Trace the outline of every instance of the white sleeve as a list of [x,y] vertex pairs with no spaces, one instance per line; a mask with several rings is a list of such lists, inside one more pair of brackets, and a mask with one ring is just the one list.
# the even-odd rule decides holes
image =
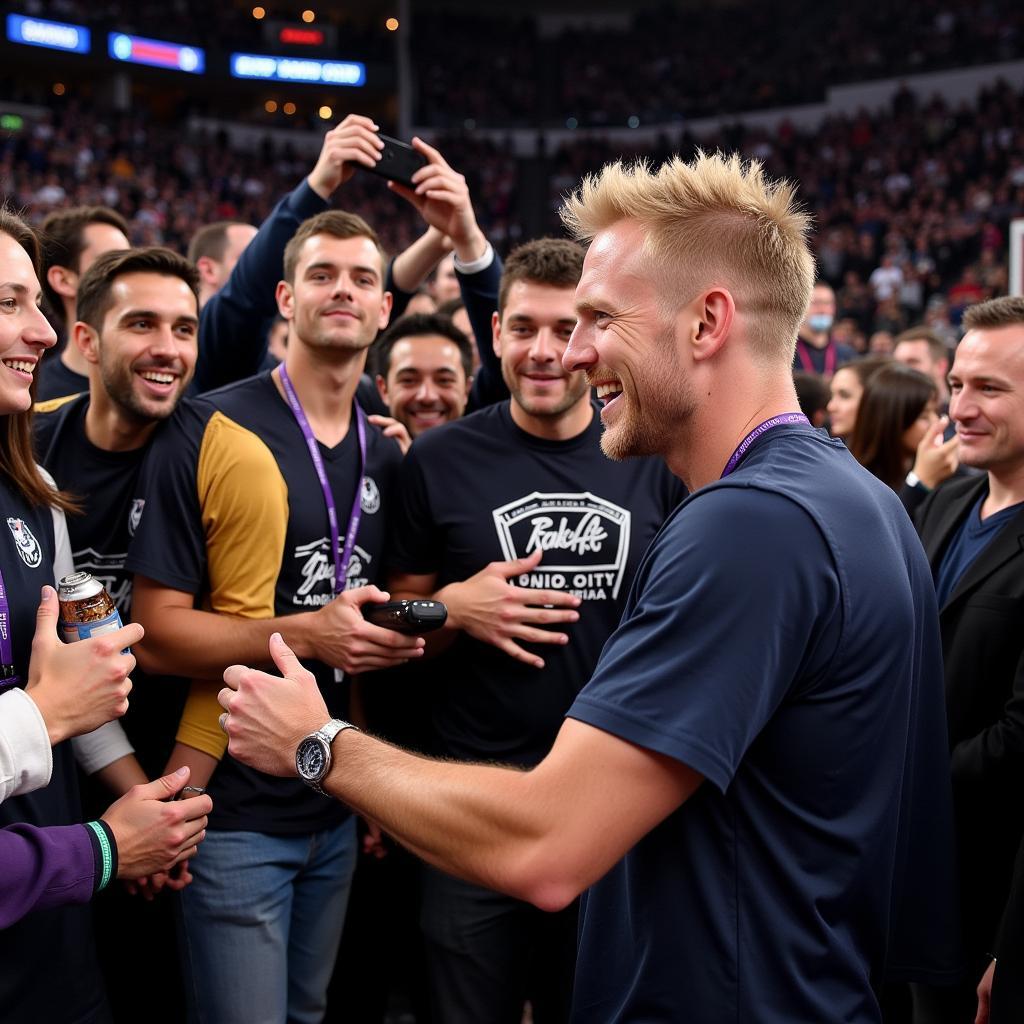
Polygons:
[[45,721],[31,697],[23,689],[15,688],[0,695],[0,802],[11,796],[21,795],[44,787],[49,783],[52,771],[52,755]]
[[[69,535],[64,511],[56,507],[52,507],[55,544],[55,551],[53,568],[54,580],[54,586],[65,576],[69,575],[75,571]],[[44,479],[56,490],[57,486],[53,478],[43,467],[39,466],[39,470]]]
[[[87,734],[73,738],[71,742],[77,762],[86,774],[90,775],[106,767],[115,761],[134,752],[119,722],[112,721]],[[53,569],[55,583],[75,571],[66,519],[63,510],[54,507],[52,511],[54,524],[55,552]],[[56,484],[47,471],[40,467],[43,476],[56,490]]]
[[123,757],[134,753],[134,749],[130,743],[119,722],[115,720],[107,723],[92,732],[72,738],[71,742],[77,763],[87,775],[92,775]]

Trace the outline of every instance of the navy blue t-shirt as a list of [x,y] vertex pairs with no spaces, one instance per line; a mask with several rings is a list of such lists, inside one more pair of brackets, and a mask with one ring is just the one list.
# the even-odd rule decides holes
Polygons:
[[646,836],[584,898],[573,1020],[785,1024],[801,1021],[879,1022],[876,992],[888,971],[935,978],[954,965],[952,909],[942,895],[952,893],[952,838],[939,629],[930,570],[916,535],[896,495],[856,464],[841,444],[805,426],[778,427],[757,439],[734,474],[695,493],[670,518],[641,563],[620,627],[608,641],[592,679],[570,709],[569,716],[680,761],[707,779],[688,801]]
[[1018,504],[1002,510],[982,520],[980,515],[982,506],[988,495],[987,487],[958,528],[947,548],[937,569],[935,580],[939,608],[943,608],[966,571],[1010,519],[1014,518],[1023,506]]

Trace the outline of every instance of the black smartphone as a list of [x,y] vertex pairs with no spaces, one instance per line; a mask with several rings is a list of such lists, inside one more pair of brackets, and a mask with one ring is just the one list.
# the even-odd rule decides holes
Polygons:
[[441,628],[445,624],[447,617],[447,608],[442,602],[423,600],[402,600],[389,602],[363,605],[363,614],[365,619],[379,626],[409,635],[417,635]]
[[380,159],[372,168],[357,163],[356,166],[387,179],[392,180],[409,188],[413,188],[412,175],[427,163],[425,157],[408,144],[380,133],[379,138],[384,144]]

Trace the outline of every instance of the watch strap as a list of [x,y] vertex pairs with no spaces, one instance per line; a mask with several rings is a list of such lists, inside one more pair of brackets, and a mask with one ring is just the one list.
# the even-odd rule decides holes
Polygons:
[[332,756],[331,749],[333,741],[339,733],[347,729],[354,729],[359,732],[357,725],[339,719],[331,719],[322,727],[302,740],[299,745],[300,747],[305,740],[317,737],[326,744],[326,754],[323,775],[317,780],[303,778],[307,785],[319,794],[326,797],[330,796],[320,784],[330,771],[332,764]]

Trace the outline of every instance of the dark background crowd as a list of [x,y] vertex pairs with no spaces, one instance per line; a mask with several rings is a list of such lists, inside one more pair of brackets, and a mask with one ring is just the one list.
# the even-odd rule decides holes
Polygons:
[[[199,229],[223,220],[260,226],[315,165],[323,132],[351,111],[371,116],[390,134],[413,125],[465,179],[475,219],[473,241],[488,241],[484,262],[466,275],[487,274],[527,239],[564,234],[557,211],[580,180],[614,160],[661,162],[716,149],[758,159],[769,176],[792,180],[811,219],[817,282],[794,362],[804,412],[849,446],[857,460],[896,491],[912,515],[946,480],[963,487],[972,470],[958,463],[947,382],[968,308],[1009,293],[1011,223],[1024,216],[1024,69],[1024,6],[1000,2],[857,0],[842,5],[799,0],[781,12],[768,4],[681,3],[558,13],[536,5],[484,12],[465,4],[411,6],[411,19],[395,33],[381,27],[392,12],[373,2],[350,13],[333,4],[304,23],[329,29],[338,43],[316,57],[363,60],[370,70],[367,93],[251,82],[198,85],[144,68],[83,72],[73,56],[2,44],[11,63],[0,79],[0,192],[36,228],[64,209],[103,205],[123,216],[132,247],[165,246],[184,255]],[[210,66],[237,50],[268,53],[270,23],[299,24],[305,5],[233,3],[86,3],[79,0],[26,0],[9,8],[26,15],[89,24],[102,51],[107,30],[131,32],[205,47]],[[428,1019],[408,908],[389,906],[402,925],[390,936],[375,919],[371,897],[387,902],[389,878],[366,881],[354,891],[341,958],[329,1010],[341,1017],[342,992],[361,970],[373,995],[358,1006],[394,1022]],[[375,228],[389,257],[393,285],[422,241],[441,237],[428,217],[384,187],[379,178],[359,171],[327,202],[357,213]],[[1005,63],[962,99],[951,99],[919,75]],[[826,103],[837,87],[900,79],[884,98],[839,112]],[[420,311],[453,313],[440,270],[422,289],[420,269],[400,303],[421,300]],[[369,962],[354,930],[364,926],[396,947],[385,957],[392,974]],[[474,319],[464,277],[462,294],[486,380],[489,308]],[[907,993],[886,992],[887,1021],[910,1021]],[[751,114],[822,104],[819,118],[784,110],[766,119]],[[390,346],[374,367],[387,378]],[[409,88],[409,103],[398,103],[398,83]],[[403,410],[385,403],[385,411],[404,423]],[[307,193],[304,217],[319,207]]]

